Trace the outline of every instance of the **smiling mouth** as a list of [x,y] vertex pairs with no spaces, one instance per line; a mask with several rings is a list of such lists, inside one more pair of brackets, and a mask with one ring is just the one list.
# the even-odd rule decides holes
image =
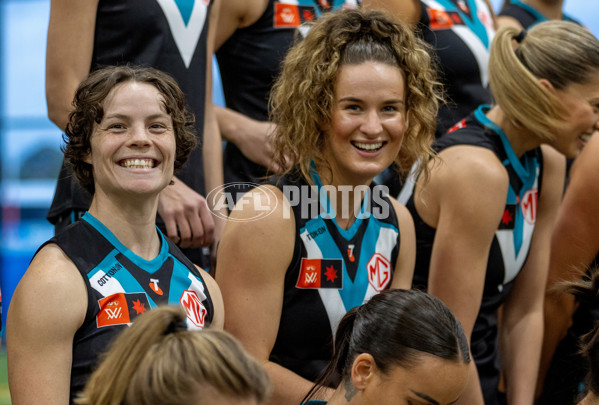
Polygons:
[[379,150],[383,147],[384,143],[385,142],[370,143],[352,142],[352,145],[358,149],[367,152],[375,152]]
[[140,168],[142,169],[147,168],[151,168],[155,167],[156,163],[157,162],[153,159],[127,159],[119,161],[119,165],[122,167],[129,168]]

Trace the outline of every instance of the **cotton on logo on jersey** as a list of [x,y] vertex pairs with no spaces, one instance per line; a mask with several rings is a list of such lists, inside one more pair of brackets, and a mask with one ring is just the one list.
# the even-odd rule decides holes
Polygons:
[[129,324],[139,315],[151,308],[147,297],[145,293],[117,293],[98,300],[100,310],[96,317],[96,323],[98,328],[108,326]]
[[343,264],[342,259],[312,259],[302,258],[300,270],[296,287],[304,289],[342,289],[343,283]]
[[391,279],[391,264],[389,260],[384,256],[380,253],[376,252],[367,263],[368,277],[370,285],[378,292],[382,291],[386,288],[389,283]]
[[192,290],[184,290],[181,296],[180,301],[182,307],[186,310],[187,317],[192,324],[197,328],[204,328],[205,322],[205,318],[207,314],[207,310],[202,303],[196,292]]
[[524,218],[527,223],[531,224],[535,224],[536,220],[536,215],[538,194],[538,190],[536,189],[527,190],[523,196],[520,202],[521,211]]

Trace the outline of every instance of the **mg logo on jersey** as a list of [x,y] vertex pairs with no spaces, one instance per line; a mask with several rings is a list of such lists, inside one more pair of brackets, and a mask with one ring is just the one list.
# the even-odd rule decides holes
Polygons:
[[185,310],[188,318],[196,327],[200,328],[204,328],[204,322],[207,311],[203,305],[196,292],[191,290],[185,290],[182,294],[180,301],[181,305]]
[[527,223],[531,224],[535,224],[536,220],[537,200],[538,196],[538,192],[536,188],[535,189],[527,190],[521,200],[520,205],[523,217]]
[[384,256],[380,253],[376,252],[367,263],[368,277],[370,285],[378,292],[382,291],[386,288],[389,283],[391,279],[391,264],[389,260]]

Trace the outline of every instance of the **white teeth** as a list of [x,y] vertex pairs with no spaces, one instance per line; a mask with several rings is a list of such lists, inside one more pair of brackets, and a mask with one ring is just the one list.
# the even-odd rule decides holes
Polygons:
[[373,144],[360,143],[356,142],[354,144],[357,148],[369,151],[373,151],[378,149],[382,147],[383,143],[381,142]]
[[581,135],[579,138],[586,142],[590,140],[591,136],[592,135],[584,134],[586,135]]
[[151,159],[132,159],[130,160],[125,160],[121,161],[120,165],[127,168],[150,168],[154,167],[154,161]]

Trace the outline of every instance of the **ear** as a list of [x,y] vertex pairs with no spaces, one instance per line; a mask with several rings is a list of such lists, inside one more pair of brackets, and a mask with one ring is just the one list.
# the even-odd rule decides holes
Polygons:
[[352,365],[351,376],[352,382],[354,386],[357,390],[364,390],[368,384],[371,380],[377,370],[376,364],[374,359],[372,355],[368,353],[360,353],[354,360]]
[[542,84],[540,85],[550,90],[555,90],[554,86],[546,79],[539,79],[539,83]]

